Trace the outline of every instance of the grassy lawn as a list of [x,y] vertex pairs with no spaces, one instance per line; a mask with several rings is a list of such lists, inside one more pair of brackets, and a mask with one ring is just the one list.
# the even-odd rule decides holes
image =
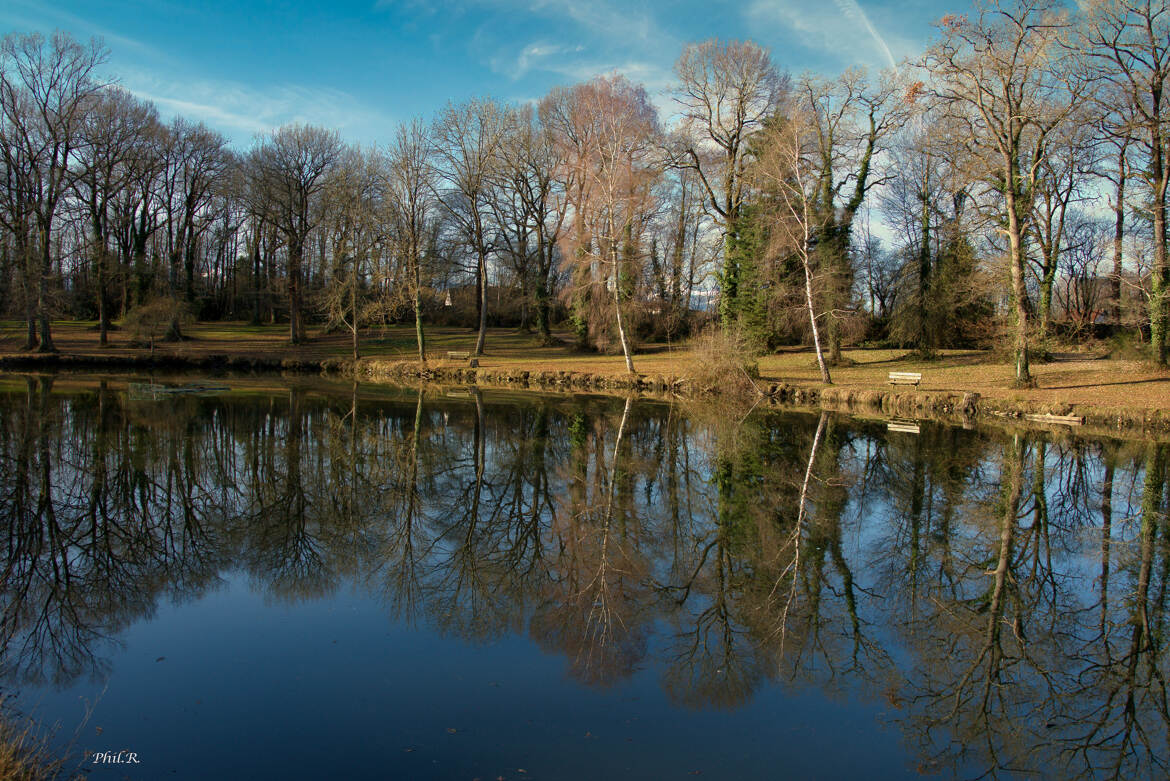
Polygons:
[[[1039,387],[1028,390],[1012,390],[1013,365],[982,351],[949,351],[935,361],[908,360],[905,350],[847,350],[846,355],[854,364],[833,369],[835,385],[860,388],[886,387],[888,372],[897,370],[922,371],[922,391],[977,392],[987,397],[1055,403],[1070,403],[1134,409],[1170,409],[1170,374],[1138,361],[1114,359],[1073,359],[1032,365]],[[348,333],[317,334],[305,345],[294,347],[287,344],[287,327],[216,322],[195,324],[187,329],[188,341],[156,347],[162,353],[191,356],[221,353],[250,356],[281,356],[311,360],[351,355]],[[488,332],[485,355],[479,362],[482,368],[539,371],[571,371],[605,375],[625,374],[624,359],[619,355],[578,354],[566,346],[543,346],[535,335],[494,328]],[[110,347],[98,348],[98,335],[93,322],[55,322],[54,339],[61,352],[80,354],[119,354],[147,352],[128,346],[129,335],[119,331],[110,332]],[[759,362],[762,382],[819,385],[819,374],[811,350],[793,350],[763,357]],[[647,345],[635,358],[635,367],[640,374],[684,377],[691,373],[697,354],[685,344],[677,345]],[[362,357],[413,361],[415,346],[412,326],[402,326],[362,335]],[[440,365],[457,363],[444,360],[447,350],[473,351],[477,334],[470,329],[432,327],[427,330],[429,356]],[[0,354],[17,352],[23,340],[23,322],[0,320]],[[569,334],[558,334],[567,343]]]
[[[1151,409],[1170,409],[1170,372],[1156,369],[1140,361],[1113,359],[1062,360],[1050,363],[1033,363],[1031,368],[1037,383],[1036,389],[1020,390],[1012,388],[1014,364],[978,351],[949,351],[935,361],[908,360],[903,350],[852,350],[845,353],[856,365],[836,368],[832,371],[835,384],[848,387],[869,388],[886,386],[889,371],[920,371],[923,375],[921,389],[929,391],[977,392],[986,397],[1048,403],[1088,404],[1097,406]],[[780,378],[794,384],[815,384],[819,376],[813,355],[808,352],[767,356],[759,362],[763,376]]]

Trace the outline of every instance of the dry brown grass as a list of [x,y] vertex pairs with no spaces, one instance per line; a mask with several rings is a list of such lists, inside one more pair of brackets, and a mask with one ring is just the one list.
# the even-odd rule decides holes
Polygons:
[[[890,389],[887,380],[889,371],[917,371],[923,373],[921,391],[965,393],[975,392],[989,398],[1052,404],[1069,404],[1127,408],[1170,409],[1170,373],[1133,360],[1097,359],[1070,360],[1032,366],[1037,388],[1025,390],[1013,389],[1014,368],[1011,363],[999,361],[982,352],[949,351],[936,361],[907,360],[908,352],[893,350],[847,350],[855,365],[833,369],[834,383],[845,388],[868,389]],[[779,377],[792,384],[816,384],[818,371],[810,354],[797,352],[767,357],[760,362],[762,376]]]
[[[1075,359],[1032,366],[1038,387],[1026,390],[1012,389],[1012,365],[983,351],[948,351],[935,361],[919,361],[903,350],[848,350],[845,355],[854,363],[832,370],[835,385],[858,390],[888,390],[887,373],[898,369],[923,372],[922,391],[976,392],[987,398],[1036,403],[1088,405],[1126,409],[1170,409],[1170,374],[1135,360]],[[188,328],[191,341],[158,346],[159,353],[194,357],[216,354],[262,357],[278,356],[311,360],[349,356],[350,348],[346,334],[317,335],[307,344],[295,348],[287,344],[287,329],[282,326],[253,326],[242,323],[201,323]],[[626,374],[622,356],[576,353],[567,344],[543,346],[536,335],[495,328],[488,334],[486,355],[480,361],[481,369],[585,373],[603,376],[620,376]],[[703,374],[701,351],[689,345],[649,345],[634,357],[637,372],[650,377],[686,378]],[[807,386],[820,386],[817,364],[810,350],[791,350],[759,359],[760,385],[779,382]],[[144,354],[148,351],[128,347],[129,334],[112,332],[112,347],[99,349],[93,323],[55,323],[54,337],[61,352],[80,354]],[[364,357],[411,361],[415,350],[411,328],[403,327],[372,333],[362,341]],[[428,349],[435,365],[465,365],[445,358],[446,350],[472,350],[476,332],[460,328],[432,328],[428,330]],[[0,323],[0,354],[17,352],[22,338],[20,323]]]
[[757,396],[758,363],[752,356],[745,341],[737,336],[713,327],[708,329],[690,343],[690,348],[686,354],[684,375],[697,390],[705,394],[719,394],[727,396],[752,397]]
[[45,735],[31,722],[20,723],[19,718],[5,707],[4,703],[0,700],[0,778],[4,781],[44,781],[61,777],[65,760],[49,751]]

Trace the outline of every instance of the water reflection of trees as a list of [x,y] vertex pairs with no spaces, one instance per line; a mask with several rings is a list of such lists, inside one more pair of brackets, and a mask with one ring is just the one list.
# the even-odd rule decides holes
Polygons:
[[924,426],[917,437],[831,416],[755,415],[743,420],[621,400],[542,397],[514,403],[475,391],[377,394],[356,386],[325,393],[297,386],[278,394],[136,402],[105,384],[65,393],[44,377],[0,397],[0,526],[6,546],[2,575],[4,672],[10,679],[61,682],[106,672],[105,659],[122,629],[168,600],[196,599],[239,571],[274,600],[292,602],[327,595],[351,581],[380,596],[391,615],[474,641],[526,631],[541,648],[563,655],[574,678],[605,686],[651,667],[674,702],[691,707],[736,707],[768,681],[884,700],[926,770],[1114,775],[1165,774],[1169,725],[1165,680],[1165,607],[1170,558],[1167,446]]

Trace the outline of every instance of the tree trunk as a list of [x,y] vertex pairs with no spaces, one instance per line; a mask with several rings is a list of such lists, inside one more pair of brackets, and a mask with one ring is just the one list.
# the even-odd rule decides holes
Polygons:
[[1124,200],[1127,171],[1124,147],[1119,155],[1119,163],[1115,210],[1115,219],[1113,243],[1113,273],[1111,283],[1112,301],[1112,321],[1120,327],[1122,320],[1122,273],[1124,226],[1125,221],[1124,208]]
[[1059,248],[1055,242],[1049,249],[1045,250],[1044,271],[1040,284],[1039,299],[1040,334],[1045,337],[1051,335],[1051,312],[1053,291],[1059,254]]
[[827,385],[832,384],[831,376],[826,362],[821,343],[819,329],[817,324],[813,294],[812,274],[806,249],[802,255],[802,262],[805,279],[806,306],[808,311],[816,355],[823,382]]
[[106,253],[100,245],[97,250],[97,297],[99,320],[99,346],[104,347],[108,346],[108,336],[109,318],[106,291],[107,280],[106,265]]
[[355,256],[353,263],[353,268],[350,289],[350,301],[352,332],[352,347],[353,357],[355,361],[360,358],[359,343],[359,320],[357,304],[358,268],[358,262]]
[[22,265],[23,273],[24,302],[25,318],[27,326],[26,339],[22,349],[27,350],[34,350],[38,345],[34,290],[35,270],[35,263],[31,251],[26,242],[22,248],[18,248],[19,261]]
[[416,337],[418,349],[419,361],[424,364],[426,363],[426,350],[421,308],[421,261],[416,251],[413,255],[414,275],[414,288],[413,305],[415,317],[415,323]]
[[851,239],[851,223],[843,221],[853,219],[846,216],[841,223],[833,223],[825,246],[829,256],[825,259],[829,272],[828,280],[827,333],[829,345],[829,353],[828,360],[831,365],[840,365],[843,361],[843,340],[842,317],[837,313],[844,311],[848,306],[851,294],[852,278],[851,261],[849,257],[849,246]]
[[739,271],[738,264],[735,254],[738,250],[737,243],[737,237],[732,223],[729,219],[724,244],[723,264],[719,276],[720,295],[719,304],[720,321],[723,329],[727,330],[734,326],[738,314],[739,278]]
[[829,353],[828,360],[831,365],[840,365],[843,361],[841,328],[838,318],[830,311],[827,317],[828,324],[827,331],[827,335],[829,343]]
[[1010,277],[1015,325],[1015,348],[1016,376],[1015,383],[1019,388],[1032,385],[1029,363],[1028,332],[1028,302],[1025,284],[1025,271],[1020,222],[1016,209],[1016,199],[1009,189],[1007,197],[1008,225],[1010,252]]
[[260,247],[261,241],[259,237],[256,237],[252,253],[253,301],[251,323],[258,326],[261,322],[261,309],[260,305],[261,291],[261,254]]
[[49,306],[49,280],[52,269],[52,258],[49,243],[49,230],[42,230],[41,265],[37,288],[37,302],[36,306],[40,329],[40,339],[38,351],[42,353],[53,353],[57,352],[51,333]]
[[527,333],[531,332],[531,328],[529,320],[529,300],[528,279],[529,275],[526,269],[525,273],[520,274],[520,307],[521,305],[519,330],[523,333]]
[[1149,308],[1151,328],[1151,348],[1156,362],[1163,367],[1167,364],[1167,335],[1168,305],[1167,294],[1170,287],[1170,270],[1167,265],[1166,198],[1167,181],[1160,135],[1151,162],[1151,170],[1154,176],[1153,230],[1154,250],[1154,261],[1151,275]]
[[552,341],[550,320],[551,316],[547,286],[546,276],[543,272],[538,282],[535,293],[537,330],[541,337],[541,341],[546,344]]
[[134,293],[136,305],[141,305],[146,302],[148,289],[146,265],[146,252],[148,240],[148,235],[144,205],[143,215],[133,232],[131,252],[133,257],[134,277]]
[[621,292],[619,260],[616,256],[617,252],[615,248],[613,297],[617,327],[628,374],[634,374],[635,370],[622,316],[621,305]]
[[673,313],[685,312],[687,308],[682,305],[681,296],[687,238],[687,190],[684,183],[681,194],[679,208],[679,219],[676,227],[674,247],[672,248],[670,269],[671,275],[669,290],[670,305]]
[[195,299],[195,257],[196,255],[195,238],[189,235],[185,244],[184,253],[185,293],[185,298],[188,303],[194,303]]
[[929,314],[931,302],[930,296],[932,267],[930,245],[930,221],[929,194],[925,186],[920,196],[922,202],[921,223],[921,232],[919,254],[918,305],[918,351],[923,358],[930,358],[934,356],[934,339]]
[[479,320],[477,340],[474,355],[479,356],[483,355],[486,337],[487,289],[486,256],[484,252],[479,252],[477,274],[479,278]]
[[301,344],[303,337],[301,326],[300,275],[303,252],[303,248],[299,240],[290,241],[289,251],[289,273],[288,288],[290,315],[290,343],[294,345]]

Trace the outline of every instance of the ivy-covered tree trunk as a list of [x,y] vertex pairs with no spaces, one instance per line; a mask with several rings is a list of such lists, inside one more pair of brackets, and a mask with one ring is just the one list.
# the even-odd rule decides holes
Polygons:
[[734,327],[739,313],[739,296],[740,270],[736,251],[737,239],[734,223],[728,219],[727,232],[724,244],[723,263],[718,276],[718,282],[720,290],[719,309],[720,321],[724,330],[728,330]]
[[[1032,382],[1029,361],[1028,326],[1029,309],[1025,278],[1024,255],[1021,222],[1017,210],[1017,196],[1009,187],[1006,194],[1007,198],[1010,279],[1011,295],[1014,319],[1014,344],[1016,371],[1016,385],[1020,387],[1029,386]],[[1015,175],[1014,164],[1011,169]]]
[[547,284],[543,278],[538,279],[534,293],[535,303],[535,313],[536,327],[543,343],[547,344],[552,341],[550,320],[551,316]]
[[932,272],[930,210],[928,188],[925,183],[919,195],[922,207],[920,217],[920,243],[918,255],[917,325],[918,337],[917,350],[922,358],[932,358],[935,353],[934,330],[930,321],[931,303]]

